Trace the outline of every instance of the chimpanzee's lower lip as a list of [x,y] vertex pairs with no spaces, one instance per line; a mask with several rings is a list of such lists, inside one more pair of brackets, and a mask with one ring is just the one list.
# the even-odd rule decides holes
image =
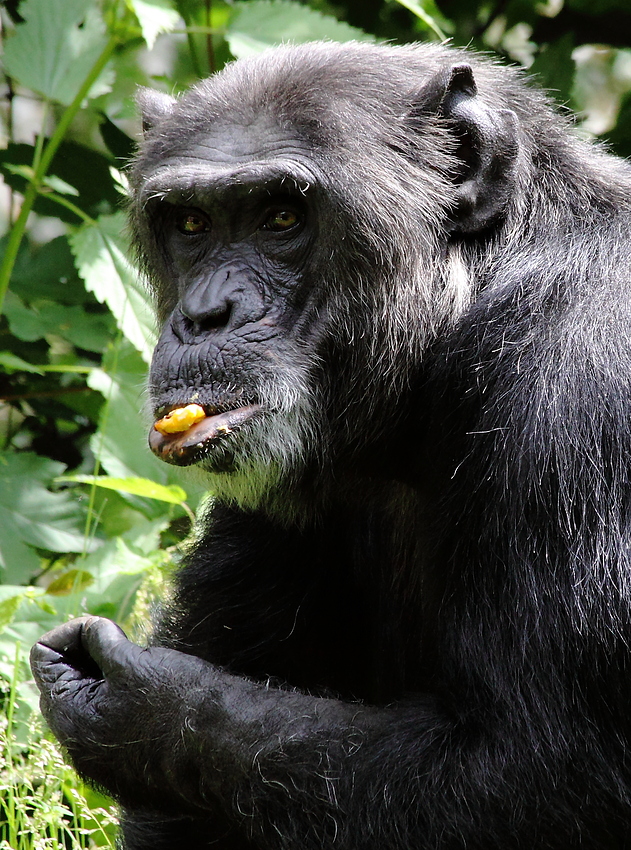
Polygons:
[[204,457],[204,450],[211,442],[223,438],[243,425],[262,410],[261,405],[253,404],[208,416],[184,431],[171,434],[162,434],[153,426],[149,435],[149,445],[154,454],[164,461],[174,464],[184,466],[196,463]]

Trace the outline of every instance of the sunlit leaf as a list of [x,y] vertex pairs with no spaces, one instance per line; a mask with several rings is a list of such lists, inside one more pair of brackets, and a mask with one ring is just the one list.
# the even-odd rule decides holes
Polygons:
[[22,602],[26,599],[32,599],[43,594],[44,590],[42,588],[7,585],[2,585],[0,588],[0,631],[2,631],[14,618]]
[[129,4],[135,13],[141,26],[142,33],[148,47],[152,48],[158,35],[173,30],[180,20],[179,14],[174,8],[170,0],[129,0]]
[[111,216],[103,216],[94,224],[84,224],[69,240],[75,257],[78,270],[88,290],[94,293],[97,299],[106,304],[112,312],[120,329],[148,363],[157,338],[155,319],[148,293],[137,272],[127,258],[128,248],[124,235],[125,229],[125,218],[119,213]]
[[[40,93],[51,100],[67,105],[71,103],[107,42],[104,26],[96,6],[91,0],[25,0],[20,6],[20,14],[26,22],[17,26],[15,35],[7,40],[4,55],[4,64],[6,72],[24,86]],[[91,97],[109,91],[110,74],[106,71],[95,84],[90,93]]]
[[[133,528],[120,537],[108,541],[96,552],[81,561],[81,569],[90,573],[95,579],[81,594],[85,609],[89,613],[120,620],[128,616],[134,603],[135,595],[144,580],[146,574],[163,556],[158,551],[160,544],[160,535],[168,525],[168,519],[164,517],[154,520],[146,520],[140,516]],[[56,597],[55,601],[59,609],[66,600],[70,605],[73,597]]]
[[51,189],[55,192],[62,195],[70,195],[76,197],[78,197],[80,193],[76,188],[57,176],[53,175],[49,175],[43,179],[43,185]]
[[238,2],[234,4],[235,13],[227,28],[225,36],[233,55],[238,58],[258,53],[281,41],[285,42],[300,43],[320,39],[344,42],[353,40],[364,41],[373,41],[373,37],[354,27],[302,5],[284,0],[252,0],[252,2]]
[[53,580],[46,589],[47,593],[54,595],[67,595],[73,592],[77,592],[86,588],[94,582],[94,576],[89,572],[84,570],[72,569],[63,573]]
[[63,480],[89,484],[104,488],[175,504],[180,504],[186,500],[186,493],[184,489],[176,485],[165,486],[148,479],[136,477],[130,478],[115,478],[107,476],[75,475],[63,477]]
[[423,27],[433,32],[441,41],[447,37],[439,25],[436,14],[438,11],[434,2],[423,2],[420,0],[395,0],[401,5],[413,13],[420,21]]

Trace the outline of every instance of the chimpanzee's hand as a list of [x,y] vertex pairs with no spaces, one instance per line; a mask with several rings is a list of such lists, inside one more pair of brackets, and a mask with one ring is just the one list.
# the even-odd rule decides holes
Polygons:
[[[272,688],[226,672],[197,657],[163,647],[142,648],[129,641],[113,622],[99,617],[84,617],[67,623],[44,635],[31,651],[31,667],[41,694],[41,711],[82,775],[108,791],[130,810],[148,810],[172,815],[214,818],[232,810],[235,796],[247,794],[253,777],[261,777],[263,760],[269,759],[270,776],[275,776],[279,765],[293,764],[284,753],[298,741],[312,739],[314,764],[319,765],[322,755],[318,749],[321,741],[344,741],[351,732],[355,737],[362,724],[369,724],[373,713],[336,700],[320,699],[288,690]],[[337,758],[346,757],[340,743]]]
[[66,623],[45,634],[31,650],[31,668],[41,693],[40,707],[51,729],[66,749],[79,772],[129,805],[140,805],[150,799],[153,805],[162,809],[176,808],[182,812],[181,788],[169,787],[168,775],[177,769],[179,731],[183,724],[185,711],[201,688],[208,694],[212,667],[199,659],[160,647],[141,648],[128,640],[122,630],[111,621],[96,617],[83,617]]

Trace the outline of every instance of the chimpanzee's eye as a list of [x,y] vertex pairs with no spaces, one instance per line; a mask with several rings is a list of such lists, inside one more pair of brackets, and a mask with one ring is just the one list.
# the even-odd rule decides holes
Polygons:
[[205,232],[210,231],[210,223],[207,217],[200,212],[188,210],[177,213],[176,218],[176,226],[179,231],[186,235],[194,235]]
[[289,209],[278,209],[270,212],[263,225],[263,229],[276,232],[281,232],[288,231],[298,226],[302,222],[302,218],[297,211]]

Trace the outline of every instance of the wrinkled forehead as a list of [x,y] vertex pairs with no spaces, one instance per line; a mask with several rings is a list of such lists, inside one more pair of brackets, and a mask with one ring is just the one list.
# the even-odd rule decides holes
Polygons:
[[139,163],[142,176],[136,183],[141,202],[146,200],[160,198],[183,202],[189,197],[201,198],[207,193],[215,196],[238,192],[245,194],[256,189],[265,189],[270,192],[287,191],[305,193],[317,182],[317,168],[307,142],[298,138],[292,130],[285,128],[268,116],[259,116],[250,123],[220,120],[180,135],[171,128],[159,138],[159,150],[153,156],[150,145],[144,152],[144,163]]
[[308,145],[295,128],[285,125],[272,115],[264,113],[239,116],[236,109],[233,115],[202,115],[196,120],[177,110],[159,128],[155,138],[149,137],[141,147],[140,160],[144,171],[150,170],[153,162],[197,160],[221,167],[258,160],[263,161],[277,157],[280,151],[300,157],[308,154]]
[[161,156],[185,158],[189,157],[202,158],[211,163],[225,164],[249,161],[255,159],[265,160],[275,156],[279,149],[295,149],[299,152],[305,148],[295,129],[287,126],[283,127],[278,119],[267,113],[239,116],[236,110],[229,118],[222,115],[197,122],[189,122],[183,117],[179,125],[177,112],[160,139]]

